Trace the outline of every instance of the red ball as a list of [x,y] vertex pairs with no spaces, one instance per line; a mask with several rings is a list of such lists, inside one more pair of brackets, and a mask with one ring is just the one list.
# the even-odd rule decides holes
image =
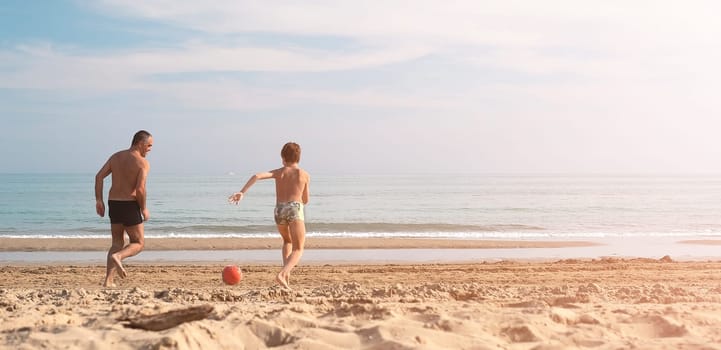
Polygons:
[[242,278],[242,272],[238,266],[232,265],[228,265],[223,268],[222,274],[222,278],[224,282],[229,285],[234,285],[240,282]]

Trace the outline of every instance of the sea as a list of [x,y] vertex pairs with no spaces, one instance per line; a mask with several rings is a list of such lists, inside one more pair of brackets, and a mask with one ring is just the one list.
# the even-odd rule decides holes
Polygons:
[[[305,212],[307,237],[328,237],[351,238],[378,237],[476,239],[581,239],[611,237],[702,237],[721,236],[721,176],[627,176],[435,174],[351,175],[313,174],[310,186],[310,199]],[[214,175],[180,175],[151,173],[147,183],[150,220],[146,222],[146,237],[210,238],[223,237],[278,237],[273,220],[274,186],[271,180],[257,182],[238,205],[228,204],[227,197],[242,187],[248,177],[230,174]],[[0,174],[0,238],[109,238],[109,219],[95,214],[94,174]],[[105,199],[110,185],[109,177],[104,183]]]

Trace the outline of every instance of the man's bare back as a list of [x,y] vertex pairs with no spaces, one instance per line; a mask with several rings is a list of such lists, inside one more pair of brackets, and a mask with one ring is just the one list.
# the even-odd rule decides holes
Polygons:
[[112,155],[108,161],[112,175],[112,184],[108,196],[108,200],[136,200],[137,195],[136,190],[144,186],[144,182],[149,166],[148,161],[137,152],[130,150],[123,150]]

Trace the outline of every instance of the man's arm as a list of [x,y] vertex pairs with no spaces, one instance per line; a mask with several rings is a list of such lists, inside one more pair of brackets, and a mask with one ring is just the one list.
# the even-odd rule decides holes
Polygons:
[[111,173],[110,160],[108,160],[101,168],[98,172],[95,177],[95,191],[96,207],[96,211],[99,216],[104,217],[105,212],[105,208],[103,198],[103,182],[106,177]]
[[149,165],[146,160],[143,165],[144,165],[139,171],[138,176],[136,182],[136,187],[135,191],[136,197],[136,201],[138,204],[143,215],[144,222],[148,220],[150,216],[149,212],[146,206],[146,199],[147,195],[146,188],[146,184],[147,174],[149,170]]

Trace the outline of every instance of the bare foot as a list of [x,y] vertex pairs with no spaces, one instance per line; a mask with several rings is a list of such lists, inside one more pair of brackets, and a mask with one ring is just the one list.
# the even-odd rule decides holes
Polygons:
[[276,277],[276,280],[280,285],[289,290],[291,290],[291,289],[286,279],[284,279],[280,272]]
[[115,264],[118,270],[117,269],[118,275],[122,278],[123,278],[127,277],[127,273],[123,266],[121,262],[121,260],[117,254],[113,254],[112,256],[111,254],[111,258]]
[[109,282],[105,282],[103,285],[104,287],[109,288],[113,288],[117,287],[115,283]]

